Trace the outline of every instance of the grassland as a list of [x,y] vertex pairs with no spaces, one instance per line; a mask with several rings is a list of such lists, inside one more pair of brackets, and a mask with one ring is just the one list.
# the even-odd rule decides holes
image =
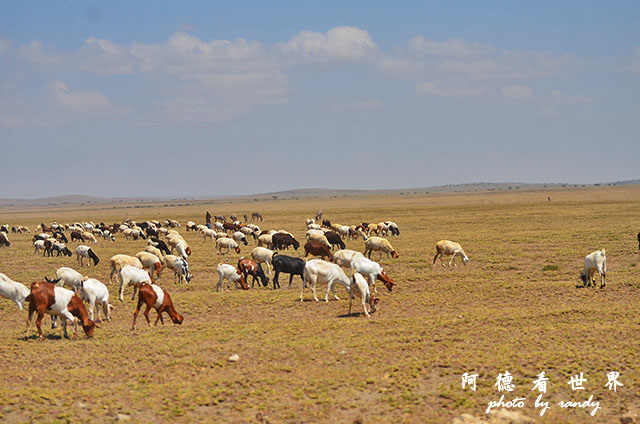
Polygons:
[[[0,298],[0,311],[4,324],[0,330],[1,356],[0,418],[4,422],[111,422],[121,413],[138,422],[448,422],[466,412],[483,418],[487,403],[501,397],[494,386],[497,375],[508,369],[517,388],[504,398],[527,397],[524,414],[543,422],[618,422],[623,413],[640,410],[638,290],[640,286],[640,265],[636,235],[640,229],[640,187],[573,190],[549,192],[386,196],[211,205],[211,213],[249,212],[258,208],[265,216],[264,229],[287,229],[302,239],[305,220],[320,207],[331,221],[348,224],[365,221],[395,220],[402,234],[390,240],[402,256],[380,261],[398,284],[392,293],[380,292],[379,310],[372,317],[346,316],[348,305],[343,289],[337,291],[342,300],[328,302],[298,301],[301,283],[296,277],[293,289],[215,292],[218,262],[234,263],[254,246],[245,247],[241,254],[218,255],[213,244],[180,229],[194,251],[190,261],[194,279],[191,285],[173,286],[173,276],[165,275],[158,282],[172,294],[176,307],[185,317],[184,325],[149,328],[141,321],[136,332],[130,329],[134,304],[127,289],[124,302],[117,302],[116,285],[109,286],[115,306],[112,322],[102,324],[94,339],[64,340],[58,331],[46,327],[47,341],[23,340],[26,312],[19,312],[14,303]],[[136,220],[173,218],[201,222],[206,208],[201,206],[124,209],[124,205],[94,205],[81,209],[64,208],[0,210],[0,222],[35,227],[39,222],[87,220],[117,222],[128,216]],[[76,266],[76,258],[46,258],[34,255],[29,235],[10,235],[12,247],[0,249],[0,271],[25,284],[53,275],[59,266]],[[603,246],[607,250],[608,280],[606,289],[576,288],[585,255]],[[134,254],[145,247],[144,241],[124,241],[120,236],[115,244],[101,241],[94,248],[102,261],[97,268],[85,268],[83,273],[108,281],[108,258],[117,253]],[[471,260],[468,266],[453,268],[431,267],[435,242],[443,238],[460,241]],[[543,370],[551,380],[546,396],[552,407],[541,419],[534,407],[533,379]],[[560,400],[585,400],[592,394],[602,407],[593,418],[589,409],[559,409]],[[614,393],[604,387],[607,371],[620,371],[623,385]],[[462,373],[479,373],[476,392],[461,389]],[[584,391],[573,392],[566,381],[582,371],[587,379]],[[363,241],[349,241],[347,247],[362,251]],[[226,361],[235,352],[241,357],[237,364]]]

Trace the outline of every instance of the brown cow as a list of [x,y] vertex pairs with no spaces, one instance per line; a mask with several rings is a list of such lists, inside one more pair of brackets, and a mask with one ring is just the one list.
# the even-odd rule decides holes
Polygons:
[[97,326],[94,321],[90,320],[85,307],[82,301],[75,292],[47,282],[35,282],[31,284],[31,293],[24,299],[29,302],[29,312],[27,322],[26,334],[27,338],[33,314],[37,311],[36,326],[41,340],[45,340],[41,328],[42,319],[45,313],[63,317],[63,322],[64,336],[67,337],[66,322],[68,320],[72,321],[74,325],[74,339],[77,339],[77,320],[80,320],[87,338],[93,337],[94,329]]
[[138,296],[138,303],[134,315],[132,329],[136,330],[136,321],[139,311],[143,304],[146,304],[146,309],[143,313],[150,327],[151,325],[149,315],[151,307],[156,308],[157,316],[154,326],[157,325],[158,319],[164,325],[162,313],[166,312],[170,317],[174,324],[182,324],[183,318],[175,309],[169,294],[162,288],[154,284],[149,285],[145,283],[140,286]]

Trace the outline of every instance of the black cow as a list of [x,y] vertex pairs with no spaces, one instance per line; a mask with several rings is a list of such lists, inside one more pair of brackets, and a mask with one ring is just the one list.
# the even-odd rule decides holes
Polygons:
[[341,249],[345,249],[346,247],[345,243],[342,240],[340,236],[336,233],[332,231],[325,232],[325,236],[331,245],[332,249],[337,245]]
[[289,289],[291,286],[294,275],[299,275],[302,280],[303,278],[306,260],[300,258],[292,257],[285,255],[274,255],[271,262],[275,273],[273,281],[274,289],[280,288],[278,277],[281,272],[288,273],[290,274]]
[[271,249],[281,250],[290,247],[288,246],[293,246],[296,251],[299,248],[300,244],[298,241],[289,234],[285,233],[277,233],[272,236],[272,242]]

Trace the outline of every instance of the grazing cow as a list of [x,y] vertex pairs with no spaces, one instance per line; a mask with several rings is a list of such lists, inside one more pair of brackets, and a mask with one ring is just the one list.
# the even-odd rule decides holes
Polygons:
[[307,282],[311,282],[311,286],[313,294],[314,300],[318,301],[316,294],[316,283],[326,283],[328,284],[324,302],[328,302],[328,298],[329,290],[331,289],[335,299],[339,300],[333,287],[333,282],[336,281],[348,287],[350,283],[349,279],[338,265],[319,259],[313,259],[306,262],[305,266],[302,290],[301,289],[300,301],[303,301],[303,295]]
[[305,260],[301,258],[298,258],[285,255],[278,255],[273,255],[272,262],[275,274],[274,276],[273,285],[274,289],[281,288],[278,279],[280,273],[290,273],[289,289],[291,287],[293,276],[298,275],[304,282],[304,276]]
[[216,291],[220,291],[223,290],[223,280],[227,278],[228,284],[228,289],[232,281],[233,283],[234,281],[236,290],[238,289],[238,282],[244,291],[249,289],[243,275],[238,268],[228,264],[220,263],[217,268],[218,273],[220,278],[217,287]]
[[592,285],[595,286],[594,276],[596,272],[600,275],[601,283],[600,288],[603,288],[606,284],[606,263],[605,248],[593,252],[585,257],[584,268],[580,276],[580,277],[583,282],[583,286],[587,287]]
[[326,238],[331,245],[332,249],[337,246],[341,249],[345,249],[346,247],[345,243],[343,242],[341,236],[336,233],[332,231],[329,231],[324,234]]
[[74,325],[74,338],[77,338],[77,320],[80,320],[82,326],[87,338],[93,337],[94,330],[96,326],[95,322],[90,319],[83,303],[79,296],[74,292],[47,282],[35,282],[31,284],[31,293],[25,298],[29,303],[29,310],[26,331],[27,338],[33,314],[37,312],[36,325],[40,339],[45,340],[41,328],[41,323],[45,313],[55,316],[61,316],[63,319],[64,336],[68,338],[66,328],[67,320],[70,320]]
[[272,235],[271,242],[271,248],[275,250],[279,250],[288,249],[289,246],[293,246],[295,251],[299,248],[300,244],[294,237],[289,234],[283,233],[277,233]]
[[11,244],[9,240],[6,232],[0,232],[0,247],[5,246],[9,247]]
[[312,255],[323,257],[321,258],[328,257],[329,261],[333,261],[333,255],[329,247],[325,243],[311,239],[307,241],[304,247],[305,253],[305,257],[309,257],[307,256]]
[[461,256],[465,266],[468,263],[469,259],[462,248],[460,244],[447,240],[442,240],[436,243],[436,249],[437,253],[434,257],[432,265],[433,266],[438,258],[439,257],[442,265],[444,268],[443,256],[451,255],[451,258],[449,262],[450,267],[453,263],[454,268],[456,266],[454,262],[456,256]]
[[132,327],[132,331],[136,329],[136,321],[139,311],[143,304],[147,306],[143,314],[151,327],[149,316],[149,314],[151,307],[156,308],[157,316],[154,326],[157,325],[158,319],[164,325],[162,314],[166,312],[170,317],[173,323],[181,325],[183,321],[183,316],[178,313],[175,309],[172,301],[168,293],[160,287],[154,284],[147,284],[145,283],[140,286],[138,297],[138,303],[134,315]]
[[241,271],[246,283],[248,280],[247,278],[250,274],[253,278],[251,288],[253,288],[255,283],[256,279],[259,279],[263,286],[263,287],[267,287],[269,282],[269,278],[265,275],[263,270],[260,264],[250,259],[246,259],[242,257],[238,260],[237,268]]

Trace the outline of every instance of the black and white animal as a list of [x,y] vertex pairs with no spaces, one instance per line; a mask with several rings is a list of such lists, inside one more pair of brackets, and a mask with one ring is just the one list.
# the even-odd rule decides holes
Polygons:
[[0,232],[0,247],[5,246],[9,247],[11,244],[9,240],[8,241],[7,233],[5,232]]
[[91,248],[85,245],[79,245],[76,249],[77,259],[80,264],[80,266],[84,266],[83,261],[86,258],[90,267],[90,260],[93,260],[95,266],[97,266],[99,262],[99,258],[98,257]]

